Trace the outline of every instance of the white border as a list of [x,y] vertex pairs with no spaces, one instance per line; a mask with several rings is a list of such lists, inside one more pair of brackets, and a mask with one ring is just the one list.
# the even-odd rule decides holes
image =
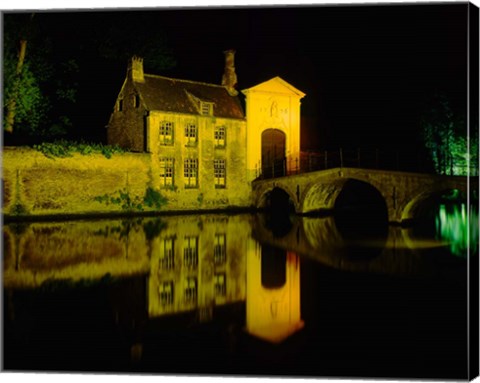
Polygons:
[[[42,0],[38,1],[32,0],[23,0],[7,1],[0,6],[0,10],[20,10],[41,9],[45,10],[54,9],[87,9],[122,8],[130,9],[135,8],[181,7],[216,6],[235,6],[285,5],[334,4],[349,4],[353,5],[366,4],[402,4],[450,2],[461,2],[465,3],[468,0],[413,0],[406,1],[402,0],[260,0],[256,1],[252,0],[199,0],[195,1],[191,0],[113,0]],[[480,7],[480,0],[470,0],[470,2]]]

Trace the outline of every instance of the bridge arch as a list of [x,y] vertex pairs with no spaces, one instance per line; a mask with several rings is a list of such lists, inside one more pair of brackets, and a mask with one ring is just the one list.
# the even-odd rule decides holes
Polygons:
[[336,199],[338,195],[341,191],[346,180],[347,179],[339,179],[335,180],[331,180],[328,182],[315,183],[310,186],[304,196],[301,207],[301,213],[319,213],[333,210]]
[[385,199],[383,195],[375,186],[368,182],[355,178],[347,178],[335,201],[334,207],[337,208],[367,206],[371,208],[380,208],[385,209],[385,214],[387,208]]
[[267,213],[264,217],[266,226],[275,238],[283,238],[292,230],[293,224],[291,214],[296,212],[296,206],[291,194],[282,188],[276,186],[263,192],[260,202],[256,206],[263,208]]
[[293,193],[287,188],[281,186],[274,185],[273,187],[265,189],[259,196],[257,199],[255,206],[262,209],[277,208],[287,208],[289,212],[294,212],[298,211],[297,206],[295,202],[295,197]]
[[[313,172],[296,174],[272,179],[257,180],[252,183],[253,203],[255,207],[262,208],[266,206],[266,194],[276,187],[283,189],[294,203],[296,213],[311,214],[326,212],[331,212],[335,209],[337,200],[346,186],[352,184],[363,185],[369,194],[377,201],[377,205],[387,206],[388,222],[398,223],[415,217],[420,206],[433,195],[449,190],[457,189],[466,194],[469,186],[467,177],[453,176],[441,176],[426,174],[366,169],[340,168],[335,168]],[[473,184],[474,192],[478,191]]]
[[380,208],[387,216],[387,203],[385,197],[375,185],[362,179],[349,177],[332,180],[330,182],[316,183],[311,186],[306,193],[302,205],[302,213],[320,213],[323,211],[332,211],[335,209],[364,206]]
[[[383,249],[388,235],[388,219],[389,221],[387,201],[382,193],[374,186],[370,183],[349,177],[344,184],[342,189],[337,196],[334,206],[334,215],[335,225],[338,231],[346,243],[345,250],[346,248],[345,256],[349,257],[353,260],[360,260],[364,261],[369,260],[379,255]],[[375,241],[376,245],[373,249],[360,244],[366,241]]]
[[417,218],[422,207],[424,207],[428,202],[436,199],[441,197],[441,196],[453,191],[456,190],[462,193],[462,198],[466,199],[467,189],[460,186],[454,187],[446,186],[442,186],[435,188],[432,190],[421,192],[415,195],[407,202],[402,210],[401,215],[401,221],[403,222],[407,221],[407,222]]

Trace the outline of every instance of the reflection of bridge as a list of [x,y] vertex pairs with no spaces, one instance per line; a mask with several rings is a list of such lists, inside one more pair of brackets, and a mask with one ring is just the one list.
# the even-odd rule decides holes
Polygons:
[[275,235],[265,222],[266,216],[257,215],[252,222],[252,236],[264,245],[272,246],[285,251],[293,252],[334,268],[345,271],[395,275],[424,276],[436,272],[435,260],[439,257],[429,257],[425,254],[437,254],[444,253],[448,243],[424,238],[417,238],[410,228],[403,228],[397,225],[390,225],[387,232],[364,238],[353,239],[341,234],[337,228],[334,217],[297,217],[293,219],[288,232],[281,235]]
[[296,212],[301,214],[314,213],[332,210],[335,206],[338,196],[348,187],[355,195],[356,189],[360,192],[366,188],[381,196],[385,202],[389,221],[399,223],[414,218],[421,203],[431,197],[448,191],[457,189],[466,194],[468,186],[468,177],[456,176],[440,176],[427,174],[354,168],[336,168],[332,169],[281,177],[254,181],[252,187],[254,205],[259,208],[267,206],[269,193],[276,189],[280,189],[287,193],[293,203]]

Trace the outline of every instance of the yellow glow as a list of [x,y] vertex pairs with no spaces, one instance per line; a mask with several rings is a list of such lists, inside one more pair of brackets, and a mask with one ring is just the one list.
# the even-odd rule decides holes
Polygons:
[[151,317],[197,310],[201,320],[208,320],[211,316],[213,307],[245,300],[245,261],[246,245],[249,234],[249,223],[245,216],[207,216],[179,216],[165,217],[166,227],[152,240],[151,247],[150,274],[148,285],[148,312]]
[[277,76],[265,82],[248,89],[241,91],[246,95],[247,135],[247,179],[252,180],[256,178],[261,174],[262,160],[262,144],[261,137],[263,132],[268,129],[277,129],[284,133],[286,137],[286,146],[284,155],[285,159],[285,165],[287,173],[296,167],[300,152],[300,99],[306,95]]
[[[5,148],[3,152],[3,180],[4,201],[2,212],[7,215],[54,215],[100,213],[104,214],[128,211],[225,209],[231,207],[251,207],[251,191],[250,182],[261,174],[262,145],[261,136],[266,129],[283,133],[282,148],[274,157],[280,161],[280,167],[289,172],[297,168],[300,149],[300,100],[305,94],[276,76],[270,80],[244,91],[247,96],[247,120],[206,116],[193,116],[188,114],[153,111],[149,114],[146,128],[147,134],[147,153],[128,153],[114,154],[109,160],[100,154],[76,155],[66,158],[47,158],[43,153],[27,148]],[[152,190],[160,194],[165,203],[159,209],[143,202],[146,190]],[[190,142],[192,132],[196,132],[194,142]],[[165,142],[166,127],[171,127]]]
[[[143,153],[127,153],[115,154],[109,159],[100,154],[82,155],[78,154],[65,158],[47,158],[42,152],[25,148],[6,148],[3,152],[3,199],[2,212],[6,215],[31,215],[106,214],[129,211],[137,211],[224,209],[231,207],[250,207],[250,186],[246,179],[245,130],[243,121],[233,123],[217,119],[217,123],[225,127],[227,144],[223,147],[214,150],[214,132],[215,124],[201,124],[199,128],[199,146],[193,149],[185,147],[183,136],[171,147],[161,152]],[[186,188],[188,179],[185,175],[185,159],[194,159],[197,167],[194,171],[196,178],[194,188]],[[159,208],[144,202],[147,190],[151,190],[159,194],[166,203]],[[171,173],[164,171],[167,163],[174,164]],[[215,167],[216,162],[223,165],[220,175]],[[127,199],[133,204],[125,203]]]
[[142,274],[146,275],[149,270],[149,261],[145,238],[142,231],[128,229],[122,220],[100,221],[42,222],[28,224],[8,225],[3,227],[5,242],[3,255],[4,259],[3,278],[5,288],[27,288],[37,287],[47,280],[65,280],[78,281],[82,279],[99,279],[107,275],[114,277],[125,277]]
[[271,289],[262,286],[261,275],[261,250],[259,244],[253,243],[249,246],[249,251],[247,255],[247,297],[246,308],[247,313],[246,324],[246,330],[250,334],[272,343],[280,343],[303,327],[304,323],[301,318],[300,305],[300,262],[298,256],[293,253],[287,253],[286,262],[286,277],[285,284],[279,288]]

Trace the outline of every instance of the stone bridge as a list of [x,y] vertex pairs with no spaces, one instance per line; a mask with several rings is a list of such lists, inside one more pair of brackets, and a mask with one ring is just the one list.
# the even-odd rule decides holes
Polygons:
[[297,214],[312,214],[332,211],[341,193],[348,190],[351,195],[365,195],[366,191],[372,195],[376,195],[378,199],[383,199],[388,215],[389,222],[398,223],[409,221],[415,218],[419,208],[425,200],[452,190],[458,190],[465,196],[469,187],[468,177],[462,176],[443,176],[418,173],[352,168],[336,168],[325,170],[254,181],[252,185],[252,195],[254,207],[263,208],[268,206],[272,191],[281,189],[288,194]]

